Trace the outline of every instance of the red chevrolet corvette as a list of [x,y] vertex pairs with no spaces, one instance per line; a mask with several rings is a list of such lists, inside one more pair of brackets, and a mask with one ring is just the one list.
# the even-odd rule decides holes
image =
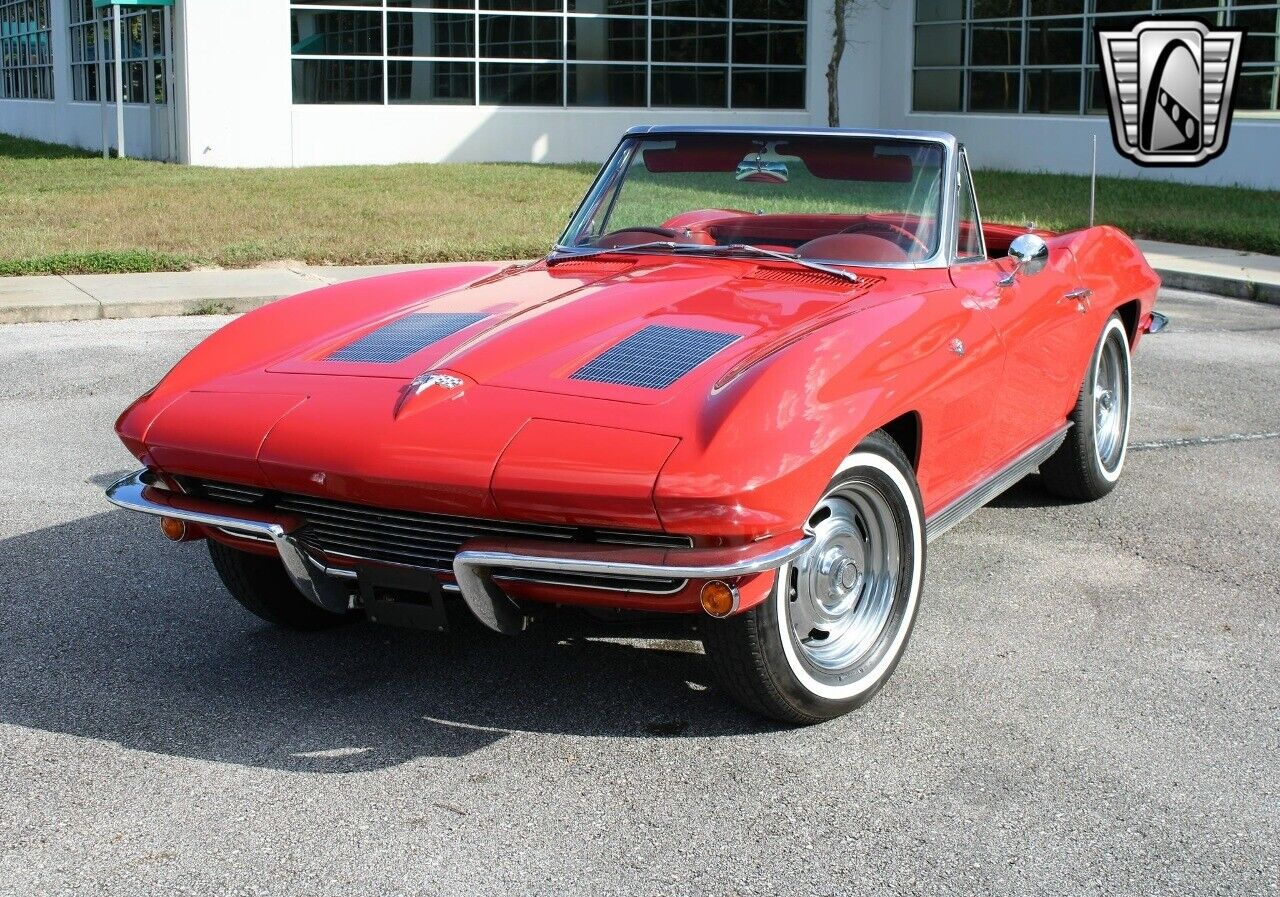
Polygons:
[[964,148],[944,133],[666,127],[633,129],[620,141],[551,254],[530,264],[462,264],[326,287],[248,313],[211,336],[118,419],[118,435],[145,467],[107,491],[114,504],[159,516],[170,540],[204,539],[225,586],[249,611],[280,625],[312,629],[360,619],[441,630],[464,606],[489,628],[511,634],[559,606],[687,616],[727,691],[752,710],[795,724],[829,719],[864,703],[886,682],[903,654],[919,607],[928,541],[1037,468],[1047,490],[1076,500],[1096,499],[1113,489],[1125,463],[1130,411],[1130,355],[1142,336],[1165,323],[1153,310],[1159,281],[1130,239],[1105,225],[1062,234],[981,221]]

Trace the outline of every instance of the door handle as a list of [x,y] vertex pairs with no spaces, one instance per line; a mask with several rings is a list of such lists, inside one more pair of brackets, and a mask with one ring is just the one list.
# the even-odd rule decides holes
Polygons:
[[1071,302],[1075,303],[1078,311],[1084,313],[1089,309],[1089,301],[1094,292],[1088,288],[1077,288],[1064,294],[1059,303]]

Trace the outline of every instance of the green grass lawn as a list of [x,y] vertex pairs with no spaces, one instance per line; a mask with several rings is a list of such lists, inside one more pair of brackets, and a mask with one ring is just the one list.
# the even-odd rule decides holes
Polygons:
[[[286,259],[315,263],[360,264],[528,257],[543,253],[560,232],[594,174],[596,165],[470,164],[373,166],[293,169],[213,169],[131,160],[107,161],[87,152],[0,135],[0,275],[172,270],[211,265],[239,267]],[[1138,236],[1280,254],[1280,192],[1103,178],[1098,186],[1098,219]],[[1074,176],[979,171],[974,175],[985,219],[1067,230],[1088,223],[1088,179]]]

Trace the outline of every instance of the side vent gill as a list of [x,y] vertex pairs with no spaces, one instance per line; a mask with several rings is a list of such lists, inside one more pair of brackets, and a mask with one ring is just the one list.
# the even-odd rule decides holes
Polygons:
[[571,379],[655,389],[665,388],[740,338],[737,334],[655,325],[651,325],[631,335],[588,363],[571,375]]
[[438,341],[452,335],[489,316],[481,313],[438,313],[424,312],[411,314],[393,321],[359,338],[327,356],[326,360],[371,363],[390,363],[400,361]]

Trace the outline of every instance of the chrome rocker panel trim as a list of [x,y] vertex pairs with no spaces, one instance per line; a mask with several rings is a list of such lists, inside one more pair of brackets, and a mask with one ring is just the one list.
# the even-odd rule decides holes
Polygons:
[[1029,448],[1005,467],[977,485],[926,519],[926,534],[929,543],[958,524],[1035,470],[1061,446],[1071,425],[1067,422],[1046,439]]

